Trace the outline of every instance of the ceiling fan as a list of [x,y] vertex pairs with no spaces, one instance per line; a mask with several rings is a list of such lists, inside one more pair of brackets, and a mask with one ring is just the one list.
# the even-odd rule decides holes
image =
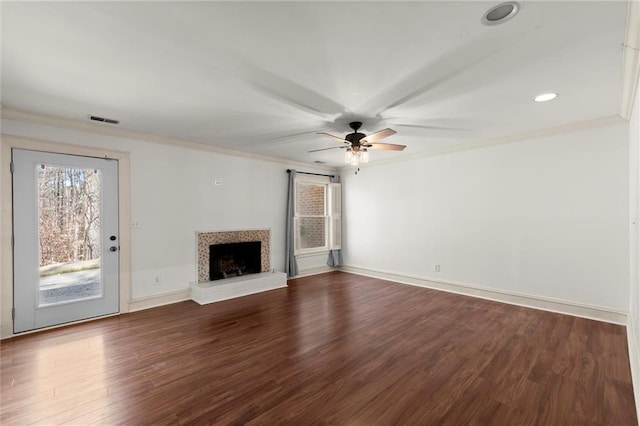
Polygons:
[[355,121],[348,124],[354,132],[347,135],[343,138],[323,132],[317,132],[345,145],[343,146],[319,149],[308,152],[315,152],[333,149],[346,149],[345,161],[351,165],[357,166],[361,163],[367,163],[369,160],[369,149],[401,151],[405,149],[405,145],[392,144],[386,143],[379,143],[378,141],[398,132],[388,128],[373,133],[368,136],[357,131],[362,126],[362,122]]

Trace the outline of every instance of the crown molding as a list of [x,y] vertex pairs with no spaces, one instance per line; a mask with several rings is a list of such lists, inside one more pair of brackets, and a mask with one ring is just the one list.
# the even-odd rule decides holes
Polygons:
[[315,170],[336,173],[339,169],[329,166],[302,162],[226,148],[214,145],[168,137],[115,127],[109,124],[97,123],[44,115],[6,107],[0,105],[0,117],[4,119],[54,127],[63,129],[80,131],[141,141],[191,149],[213,152],[225,155],[279,163],[292,167],[312,168]]
[[[454,148],[417,153],[406,156],[393,158],[385,160],[372,161],[366,166],[373,166],[389,164],[422,158],[439,156],[482,148],[509,143],[521,142],[526,140],[589,129],[618,124],[629,124],[620,115],[615,115],[606,117],[578,122],[571,123],[544,129],[537,130],[515,134],[507,136],[490,139],[468,145],[459,146]],[[346,171],[352,170],[352,167],[346,165],[339,170]]]
[[625,40],[623,46],[623,80],[621,110],[620,116],[628,121],[630,120],[640,77],[640,60],[639,56],[640,48],[640,0],[632,0],[628,2],[627,21]]

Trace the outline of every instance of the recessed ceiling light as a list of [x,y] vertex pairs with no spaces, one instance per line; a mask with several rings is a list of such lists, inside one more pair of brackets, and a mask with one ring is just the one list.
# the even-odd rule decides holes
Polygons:
[[536,96],[534,99],[534,101],[539,102],[544,102],[549,101],[554,99],[559,95],[556,93],[546,93]]
[[509,1],[497,5],[488,10],[483,16],[481,21],[485,25],[495,25],[503,23],[514,17],[518,12],[520,8],[520,3],[513,1]]

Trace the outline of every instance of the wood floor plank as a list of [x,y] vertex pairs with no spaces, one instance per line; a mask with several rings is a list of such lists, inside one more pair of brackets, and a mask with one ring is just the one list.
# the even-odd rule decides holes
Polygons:
[[189,301],[0,341],[0,423],[4,425],[47,424],[166,425],[189,424],[304,424],[457,425],[465,424],[564,425],[637,425],[625,329],[621,326],[385,281],[341,272],[334,272],[290,281],[287,288],[203,306]]

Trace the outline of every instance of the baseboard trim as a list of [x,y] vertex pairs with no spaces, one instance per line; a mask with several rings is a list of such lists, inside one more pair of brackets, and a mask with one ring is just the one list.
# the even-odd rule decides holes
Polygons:
[[295,278],[300,278],[315,275],[321,274],[329,272],[336,270],[336,268],[325,265],[322,266],[309,268],[307,268],[299,270],[299,274],[294,277]]
[[191,293],[190,289],[184,289],[171,292],[155,295],[133,299],[129,300],[129,312],[133,312],[180,302],[191,299]]
[[632,385],[634,392],[634,396],[636,409],[636,413],[640,413],[640,353],[638,352],[638,348],[636,336],[636,332],[633,319],[631,314],[629,314],[627,324],[627,334],[628,346],[630,369],[631,369]]
[[585,305],[567,301],[540,297],[497,290],[454,281],[437,280],[432,278],[409,275],[355,266],[342,266],[340,270],[360,275],[388,280],[404,284],[445,291],[458,294],[486,299],[514,305],[537,309],[580,317],[606,322],[622,325],[627,325],[627,313],[590,305]]

